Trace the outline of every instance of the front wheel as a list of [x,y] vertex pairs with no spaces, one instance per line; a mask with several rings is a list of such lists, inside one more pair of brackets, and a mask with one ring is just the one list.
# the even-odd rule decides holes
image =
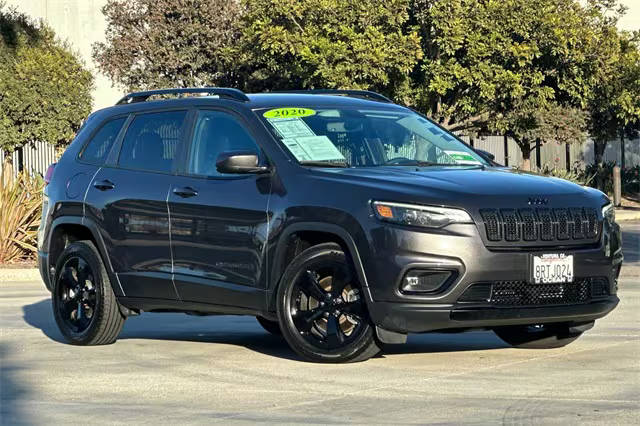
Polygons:
[[283,335],[294,351],[307,360],[317,362],[329,362],[334,363],[363,361],[377,354],[380,350],[374,338],[374,331],[369,319],[360,284],[349,259],[339,245],[332,243],[324,243],[309,248],[297,256],[284,272],[281,284],[278,290],[277,309],[280,326]]
[[508,344],[516,348],[531,349],[549,349],[563,347],[574,341],[583,334],[578,331],[572,331],[567,325],[557,324],[538,324],[536,325],[510,326],[495,328],[494,330],[495,334]]

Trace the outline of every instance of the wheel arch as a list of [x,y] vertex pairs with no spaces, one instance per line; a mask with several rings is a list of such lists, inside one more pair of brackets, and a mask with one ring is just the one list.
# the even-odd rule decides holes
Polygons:
[[114,294],[119,297],[124,295],[116,276],[105,246],[104,241],[95,222],[85,217],[75,216],[66,216],[55,219],[52,223],[46,247],[48,254],[48,266],[47,270],[50,277],[50,282],[52,282],[51,273],[51,267],[55,268],[58,259],[66,247],[71,243],[82,240],[89,240],[95,245],[102,259],[108,274]]
[[[351,259],[366,296],[367,304],[372,300],[370,293],[366,274],[360,254],[354,239],[348,231],[339,225],[321,222],[297,222],[286,227],[278,239],[271,271],[267,296],[267,311],[275,311],[275,296],[283,274],[289,260],[309,246],[325,242],[337,242]],[[297,239],[311,245],[298,245]],[[292,243],[294,248],[292,253]]]

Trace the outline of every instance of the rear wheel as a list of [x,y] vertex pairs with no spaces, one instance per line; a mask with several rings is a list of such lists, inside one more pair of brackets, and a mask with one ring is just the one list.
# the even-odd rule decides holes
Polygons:
[[494,332],[504,341],[510,345],[518,348],[531,349],[547,349],[563,347],[574,341],[583,334],[581,332],[571,331],[567,325],[557,324],[539,324],[537,325],[529,325],[501,327],[494,329]]
[[258,322],[265,330],[271,334],[279,336],[283,335],[282,334],[279,324],[277,321],[272,321],[260,316],[257,316],[256,318]]
[[56,322],[61,332],[69,343],[77,345],[98,345],[114,343],[124,324],[125,318],[120,311],[102,260],[94,244],[90,241],[79,241],[71,244],[63,251],[57,263],[52,298],[53,311]]
[[309,248],[298,255],[285,271],[278,292],[277,308],[280,325],[283,335],[291,347],[306,360],[318,362],[354,362],[366,360],[379,352],[374,336],[374,331],[368,316],[361,286],[349,260],[338,244],[326,243]]

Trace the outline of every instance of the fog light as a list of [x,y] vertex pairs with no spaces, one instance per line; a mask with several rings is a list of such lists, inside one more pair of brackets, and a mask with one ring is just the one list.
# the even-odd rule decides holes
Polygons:
[[448,280],[452,275],[452,271],[440,271],[418,270],[414,269],[409,271],[405,276],[402,283],[401,290],[406,293],[433,293],[440,289]]

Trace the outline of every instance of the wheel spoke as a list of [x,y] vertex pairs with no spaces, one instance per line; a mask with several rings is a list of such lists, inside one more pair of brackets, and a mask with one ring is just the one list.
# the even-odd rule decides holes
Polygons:
[[312,297],[318,301],[322,301],[326,298],[327,294],[321,287],[319,282],[315,273],[311,271],[306,271],[305,275],[306,275],[307,286],[304,286],[306,296]]
[[331,294],[333,298],[340,297],[345,287],[351,280],[351,274],[346,270],[342,268],[336,268],[333,272],[331,288]]
[[294,316],[294,321],[299,331],[307,332],[310,331],[315,321],[323,315],[324,310],[320,308],[310,310],[306,311],[297,311]]
[[66,284],[67,282],[68,287],[75,287],[78,283],[78,281],[74,275],[74,269],[72,266],[68,265],[64,268],[61,278]]
[[364,312],[362,303],[359,299],[358,301],[350,302],[346,303],[341,306],[341,310],[346,314],[356,317],[359,319],[363,316]]
[[86,281],[90,273],[88,265],[83,259],[78,259],[77,274],[78,280],[77,280],[81,287],[85,287]]
[[340,327],[339,321],[337,316],[332,312],[327,319],[327,345],[332,348],[340,346],[344,341],[344,336]]

